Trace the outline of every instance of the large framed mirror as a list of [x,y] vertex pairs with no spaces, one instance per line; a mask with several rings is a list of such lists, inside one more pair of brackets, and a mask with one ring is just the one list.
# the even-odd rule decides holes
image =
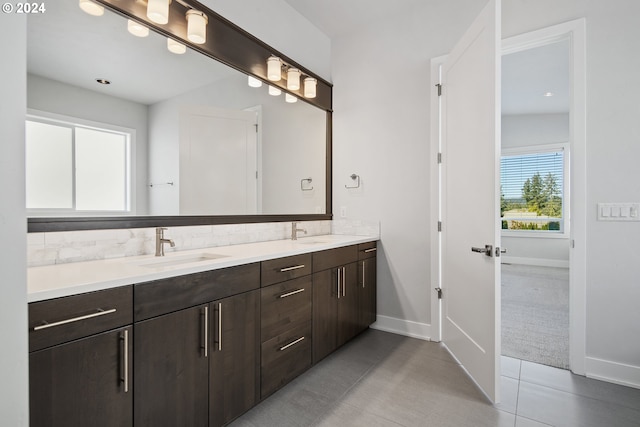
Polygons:
[[[28,16],[27,141],[27,198],[28,228],[30,232],[331,219],[331,84],[324,80],[195,1],[172,0],[166,25],[151,21],[147,14],[148,1],[97,0],[88,5],[93,15],[80,8],[77,1],[61,2],[45,14]],[[197,12],[207,16],[206,37],[196,43],[188,37],[187,15]],[[280,58],[281,81],[268,79],[267,60],[272,56]],[[287,85],[289,69],[300,70],[300,88]],[[315,97],[305,92],[305,79],[314,80]]]

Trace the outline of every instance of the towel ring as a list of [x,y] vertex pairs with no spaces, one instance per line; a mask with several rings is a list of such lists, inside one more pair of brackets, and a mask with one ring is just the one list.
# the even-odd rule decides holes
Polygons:
[[352,189],[359,188],[361,184],[360,180],[360,176],[356,174],[353,174],[349,176],[352,180],[356,181],[356,185],[355,186],[351,186],[345,185],[345,188],[350,189]]

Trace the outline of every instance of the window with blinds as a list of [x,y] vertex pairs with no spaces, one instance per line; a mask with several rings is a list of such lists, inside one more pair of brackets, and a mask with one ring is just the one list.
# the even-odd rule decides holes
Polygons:
[[501,157],[501,218],[503,230],[555,233],[565,233],[565,227],[564,214],[565,210],[566,178],[566,144],[561,146],[551,147],[536,150],[531,148],[505,151]]

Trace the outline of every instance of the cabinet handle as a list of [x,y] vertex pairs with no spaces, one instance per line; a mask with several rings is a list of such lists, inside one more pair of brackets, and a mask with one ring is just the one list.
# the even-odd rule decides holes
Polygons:
[[97,312],[64,320],[59,321],[57,322],[49,323],[45,321],[43,325],[36,326],[32,329],[35,331],[62,325],[70,323],[88,319],[97,317],[109,314],[116,312],[116,308],[105,310],[98,308]]
[[365,282],[365,270],[366,272],[365,265],[365,260],[363,260],[362,263],[362,288],[364,288],[366,287]]
[[375,247],[373,248],[366,249],[362,252],[366,253],[369,253],[377,251],[377,247]]
[[341,295],[341,268],[337,268],[337,298],[340,299]]
[[283,294],[278,297],[281,298],[286,298],[286,297],[294,295],[306,291],[304,290],[306,289],[302,288],[300,289]]
[[279,348],[279,351],[283,351],[292,346],[304,340],[306,338],[303,336],[284,346]]
[[129,342],[129,332],[126,328],[121,336],[121,340],[123,341],[123,380],[122,378],[123,384],[124,392],[128,394],[129,388],[129,360],[128,356]]
[[342,275],[343,285],[342,283],[343,297],[347,296],[346,295],[346,287],[345,283],[346,273],[346,267],[342,267],[343,272]]
[[305,266],[306,265],[303,264],[299,265],[283,268],[280,269],[280,272],[286,272],[299,269],[305,268]]
[[218,351],[222,351],[222,303],[218,303]]
[[209,313],[208,306],[204,306],[204,329],[203,327],[204,333],[204,340],[203,338],[204,346],[204,358],[208,357],[208,345],[209,323]]

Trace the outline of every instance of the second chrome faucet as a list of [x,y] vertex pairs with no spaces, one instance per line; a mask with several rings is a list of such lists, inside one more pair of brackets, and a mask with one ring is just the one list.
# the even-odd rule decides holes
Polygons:
[[160,227],[156,227],[156,247],[155,256],[164,256],[164,244],[169,243],[171,247],[175,247],[175,244],[173,240],[164,237],[164,232],[168,228]]

